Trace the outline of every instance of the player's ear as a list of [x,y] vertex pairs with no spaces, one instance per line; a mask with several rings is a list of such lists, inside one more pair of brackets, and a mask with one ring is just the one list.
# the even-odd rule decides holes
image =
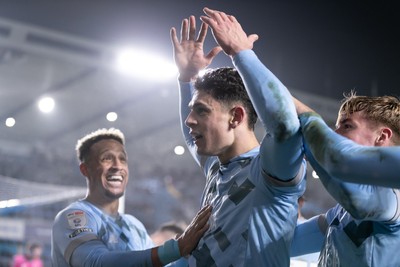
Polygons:
[[245,111],[243,107],[239,106],[236,106],[230,110],[231,116],[230,122],[230,126],[233,128],[236,128],[239,124],[243,122],[245,115]]
[[383,127],[382,129],[381,127],[380,133],[376,140],[375,145],[378,146],[386,146],[390,145],[389,142],[390,142],[393,135],[393,131],[389,128],[387,127]]
[[88,175],[87,164],[83,162],[84,163],[82,163],[79,165],[80,171],[81,172],[83,176],[88,177]]

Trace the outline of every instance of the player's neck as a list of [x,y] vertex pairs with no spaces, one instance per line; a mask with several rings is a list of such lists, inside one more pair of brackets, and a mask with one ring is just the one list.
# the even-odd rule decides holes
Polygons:
[[119,201],[118,199],[110,201],[109,200],[99,199],[93,197],[89,195],[84,199],[94,205],[100,209],[105,213],[111,216],[116,216],[118,215]]
[[219,155],[218,156],[219,160],[222,164],[226,164],[227,163],[233,158],[240,155],[250,151],[255,148],[259,146],[259,142],[254,134],[248,134],[250,135],[243,136],[235,139],[235,141],[228,150],[226,150],[223,154]]

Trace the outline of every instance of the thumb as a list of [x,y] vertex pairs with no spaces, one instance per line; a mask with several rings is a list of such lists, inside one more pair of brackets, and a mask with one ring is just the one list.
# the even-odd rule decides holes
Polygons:
[[248,36],[248,38],[252,43],[256,42],[259,38],[260,37],[256,34],[252,34]]
[[207,54],[206,58],[209,60],[211,60],[222,51],[222,50],[221,46],[217,46],[215,47]]

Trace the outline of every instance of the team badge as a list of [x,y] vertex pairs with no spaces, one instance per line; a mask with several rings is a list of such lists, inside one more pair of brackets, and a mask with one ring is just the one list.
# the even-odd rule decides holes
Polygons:
[[73,229],[82,228],[80,227],[86,226],[87,222],[86,216],[85,212],[80,210],[75,210],[77,211],[73,211],[67,214],[67,218],[70,228]]

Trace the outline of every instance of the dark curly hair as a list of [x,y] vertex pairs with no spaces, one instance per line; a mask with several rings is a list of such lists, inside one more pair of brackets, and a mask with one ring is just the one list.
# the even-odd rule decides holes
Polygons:
[[107,129],[103,128],[95,131],[86,135],[77,141],[76,148],[77,156],[80,161],[80,162],[84,162],[88,159],[89,151],[93,144],[105,139],[112,139],[117,141],[123,145],[124,145],[125,141],[124,134],[118,129],[113,128]]
[[248,125],[249,129],[254,129],[255,124],[257,121],[257,115],[245,88],[243,81],[236,69],[229,67],[223,67],[221,68],[213,69],[209,69],[202,75],[197,78],[195,82],[194,86],[196,90],[205,92],[210,95],[216,100],[227,106],[231,105],[235,103],[239,103],[243,105],[248,115]]

